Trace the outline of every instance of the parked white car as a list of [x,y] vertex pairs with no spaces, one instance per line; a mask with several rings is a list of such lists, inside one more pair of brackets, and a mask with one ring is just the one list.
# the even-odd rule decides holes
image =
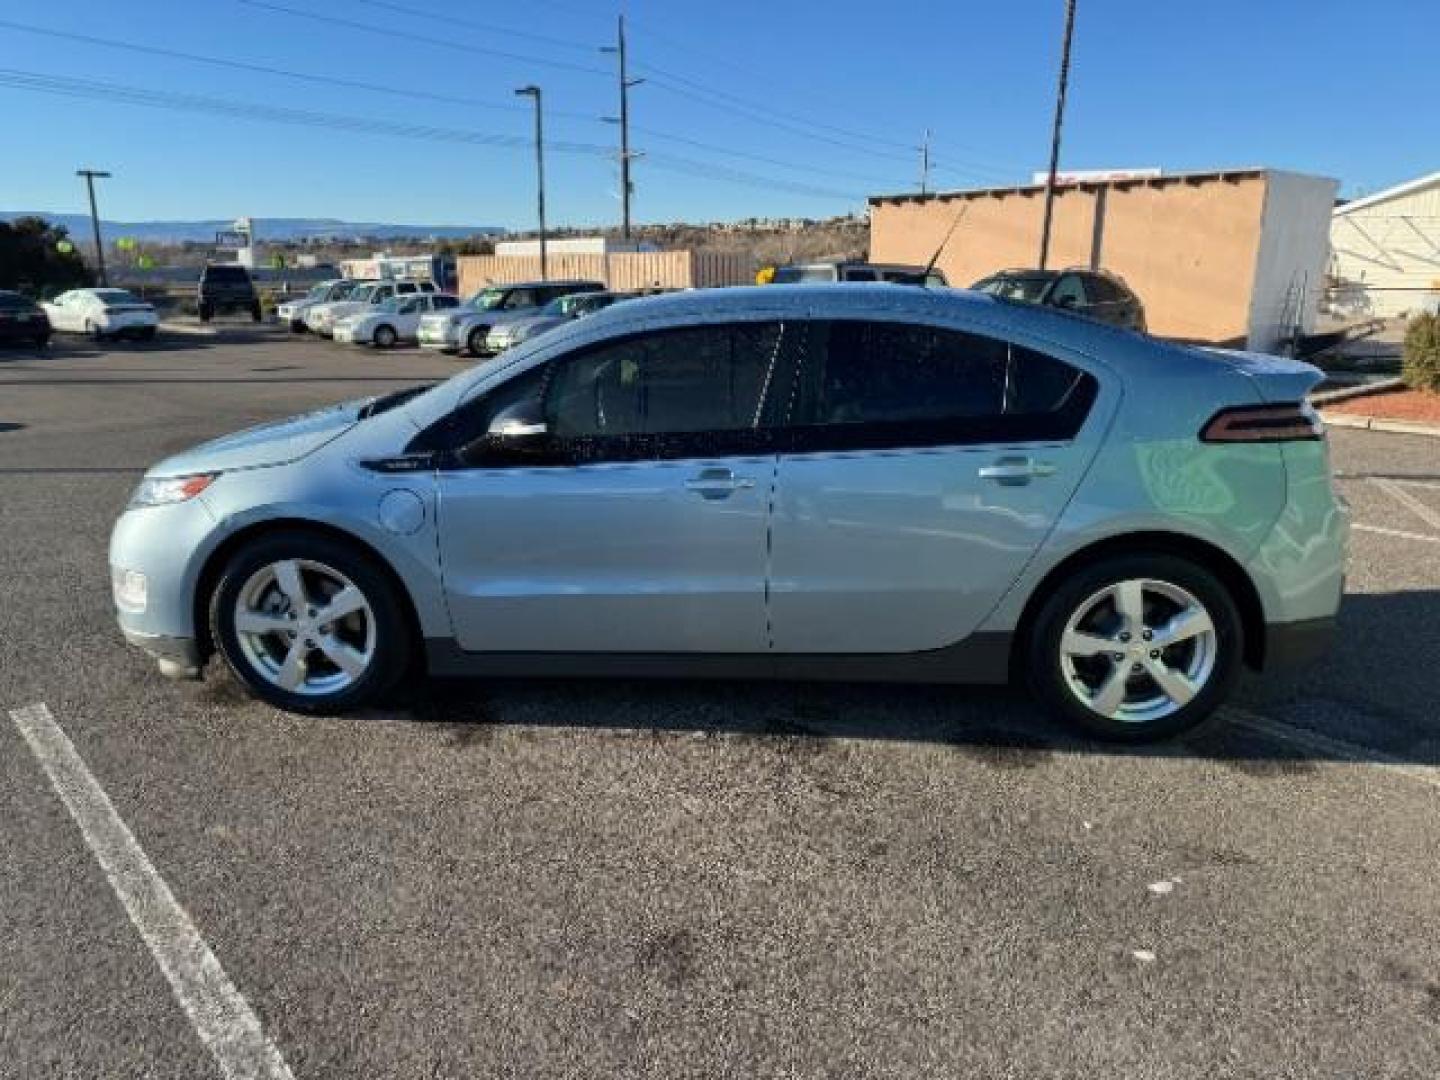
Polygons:
[[335,324],[343,317],[363,310],[368,306],[377,305],[393,297],[421,293],[432,293],[437,291],[435,285],[427,281],[395,280],[366,282],[360,285],[343,300],[318,303],[306,312],[305,321],[308,328],[319,335],[328,337],[332,336]]
[[424,293],[416,295],[391,297],[378,305],[344,316],[335,323],[333,330],[334,341],[355,344],[370,344],[382,348],[390,348],[402,342],[412,343],[416,341],[422,316],[430,312],[450,309],[459,305],[459,298],[453,295],[438,293]]
[[292,332],[301,333],[306,332],[305,315],[310,309],[321,303],[346,300],[363,281],[357,279],[334,279],[321,282],[312,287],[306,295],[296,300],[288,301],[277,306],[276,313],[278,321],[288,326]]
[[158,325],[158,317],[152,305],[142,301],[126,290],[114,288],[88,288],[68,291],[42,304],[53,330],[60,332],[84,333],[96,338],[125,336],[144,339],[154,338]]

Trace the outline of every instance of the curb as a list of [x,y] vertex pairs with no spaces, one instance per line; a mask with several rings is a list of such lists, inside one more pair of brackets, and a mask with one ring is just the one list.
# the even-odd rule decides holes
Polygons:
[[1327,426],[1369,430],[1382,432],[1424,436],[1440,439],[1440,424],[1433,424],[1414,421],[1395,420],[1349,414],[1326,413],[1321,411],[1321,418]]
[[1381,393],[1402,387],[1404,383],[1401,377],[1392,377],[1371,382],[1310,395],[1310,402],[1317,407],[1372,394]]

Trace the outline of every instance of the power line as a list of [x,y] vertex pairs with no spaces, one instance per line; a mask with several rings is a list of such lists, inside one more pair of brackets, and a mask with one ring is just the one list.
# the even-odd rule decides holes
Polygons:
[[[445,22],[486,32],[589,53],[593,52],[593,46],[587,43],[562,39],[470,20],[451,15],[441,17]],[[390,0],[348,0],[352,3],[433,21],[437,20],[437,14],[433,9],[419,8],[394,2]]]
[[[524,106],[491,102],[472,97],[446,94],[414,89],[404,89],[342,77],[323,75],[251,62],[183,51],[150,45],[46,28],[0,19],[0,27],[53,38],[154,56],[227,68],[248,73],[282,77],[319,85],[331,85],[342,89],[359,90],[424,101],[515,113],[525,111]],[[578,112],[552,112],[570,118],[591,120],[590,114]]]
[[402,39],[462,52],[468,55],[485,54],[527,64],[608,77],[610,73],[596,67],[512,52],[420,34],[388,26],[382,26],[303,10],[263,0],[237,0],[244,5],[317,22],[380,35],[390,39]]
[[[527,106],[489,101],[476,97],[402,88],[364,81],[272,66],[256,62],[196,53],[92,35],[57,30],[0,19],[0,28],[9,29],[94,46],[282,78],[421,101],[516,114],[527,112]],[[656,139],[690,147],[737,159],[807,173],[815,172],[814,164],[788,161],[696,139],[645,126],[632,124],[632,130]],[[546,107],[548,116],[595,123],[599,121],[592,113]],[[855,173],[826,169],[827,176],[846,178],[881,187],[893,182]]]
[[[227,116],[240,119],[433,142],[530,150],[533,141],[525,137],[479,133],[469,130],[388,121],[148,89],[105,81],[82,79],[0,68],[0,86],[52,95],[155,108],[164,110]],[[822,199],[857,201],[855,193],[780,180],[719,165],[668,155],[651,156],[652,167],[688,175],[695,175],[773,191],[784,191]],[[606,145],[566,141],[546,142],[547,149],[562,153],[604,158],[613,157],[613,150]]]
[[[182,111],[229,116],[243,119],[428,141],[522,149],[529,149],[530,140],[517,136],[478,133],[470,130],[398,122],[238,101],[213,97],[152,90],[105,81],[82,79],[0,68],[0,85],[56,95]],[[557,151],[605,157],[610,155],[609,148],[600,144],[561,142],[549,144]]]

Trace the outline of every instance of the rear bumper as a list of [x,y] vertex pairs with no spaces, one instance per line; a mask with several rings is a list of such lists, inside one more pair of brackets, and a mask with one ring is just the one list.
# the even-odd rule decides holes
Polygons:
[[1288,623],[1276,623],[1267,625],[1264,666],[1267,671],[1284,670],[1307,666],[1324,657],[1331,650],[1337,631],[1337,617],[1331,616]]

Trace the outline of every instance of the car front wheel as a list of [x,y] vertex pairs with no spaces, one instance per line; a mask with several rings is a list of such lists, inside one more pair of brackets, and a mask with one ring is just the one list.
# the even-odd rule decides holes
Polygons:
[[1128,555],[1108,558],[1085,566],[1055,589],[1039,611],[1029,643],[1028,665],[1031,684],[1040,700],[1053,711],[1092,734],[1115,741],[1146,742],[1192,731],[1208,721],[1227,697],[1238,677],[1243,650],[1243,626],[1235,603],[1225,585],[1201,566],[1172,555]]
[[396,330],[386,325],[382,325],[375,330],[372,337],[373,342],[376,347],[386,349],[393,348],[398,340]]
[[469,332],[467,339],[467,349],[470,354],[477,357],[485,355],[485,340],[489,331],[489,327],[477,327]]
[[230,669],[255,697],[289,711],[324,714],[342,712],[375,702],[405,674],[412,638],[402,602],[386,574],[367,557],[329,537],[300,532],[285,532],[266,537],[238,551],[225,567],[210,601],[211,635]]

